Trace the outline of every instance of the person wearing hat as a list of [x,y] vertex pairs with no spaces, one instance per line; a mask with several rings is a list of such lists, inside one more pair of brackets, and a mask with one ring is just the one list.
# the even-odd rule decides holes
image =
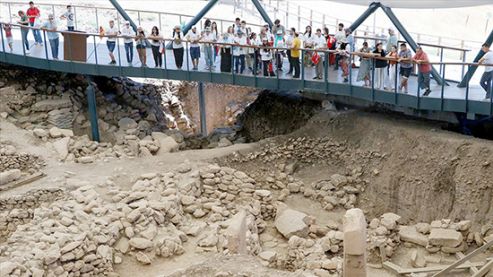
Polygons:
[[206,64],[206,70],[211,70],[214,68],[213,59],[214,61],[213,43],[217,41],[216,37],[214,35],[211,31],[211,27],[205,27],[205,32],[202,37],[202,41],[205,42],[204,47],[204,56]]
[[59,40],[59,34],[57,31],[57,24],[54,18],[54,14],[49,14],[48,19],[49,20],[45,22],[41,25],[41,29],[44,30],[48,31],[47,33],[47,37],[50,43],[50,45],[52,56],[54,60],[58,60]]
[[181,69],[183,65],[184,46],[183,43],[184,36],[179,25],[176,25],[173,30],[172,39],[173,37],[172,48],[175,60],[175,64],[177,68],[177,69]]
[[233,56],[235,68],[235,73],[243,74],[243,73],[245,69],[245,60],[246,48],[241,46],[243,46],[247,45],[247,40],[245,35],[243,31],[242,30],[238,30],[237,35],[234,39],[234,44],[238,46],[233,46]]
[[198,70],[198,67],[200,55],[200,49],[199,40],[201,39],[201,35],[197,32],[197,30],[196,26],[193,26],[187,35],[187,39],[190,43],[190,56],[192,61],[193,69],[194,70]]
[[130,25],[130,21],[125,21],[123,28],[121,30],[121,34],[124,38],[124,50],[125,48],[127,62],[129,66],[132,66],[133,56],[133,42],[136,35],[134,31]]

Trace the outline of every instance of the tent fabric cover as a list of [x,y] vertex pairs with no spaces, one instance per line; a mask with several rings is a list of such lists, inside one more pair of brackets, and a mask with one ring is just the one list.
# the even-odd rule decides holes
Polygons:
[[468,7],[484,5],[491,5],[493,2],[493,0],[383,0],[379,1],[363,0],[330,0],[328,1],[339,2],[346,4],[350,4],[368,6],[373,2],[379,2],[384,5],[393,8],[404,8],[421,9],[447,8]]

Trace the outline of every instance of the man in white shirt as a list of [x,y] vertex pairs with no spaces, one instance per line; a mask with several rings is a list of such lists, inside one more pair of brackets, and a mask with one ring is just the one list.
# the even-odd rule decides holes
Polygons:
[[109,27],[106,31],[105,34],[107,37],[107,42],[106,42],[109,53],[111,60],[110,64],[112,65],[116,64],[116,60],[113,53],[116,45],[116,38],[119,32],[117,28],[116,28],[114,24],[114,20],[110,20],[109,23]]
[[70,31],[74,31],[75,27],[74,20],[74,14],[72,10],[72,6],[71,5],[67,5],[67,10],[61,17],[60,15],[60,19],[66,19],[67,21],[67,30]]
[[234,46],[233,49],[233,56],[235,67],[235,73],[243,74],[243,73],[245,69],[245,55],[246,51],[245,47],[241,47],[241,45],[247,45],[247,40],[244,33],[241,30],[237,32],[237,37],[235,37],[234,42],[235,44],[240,46]]
[[213,48],[212,43],[216,41],[215,35],[211,32],[211,27],[206,27],[205,29],[205,33],[203,34],[202,41],[207,43],[204,44],[204,54],[206,65],[206,70],[210,70],[214,68],[213,62],[214,56]]
[[192,60],[193,68],[193,70],[198,70],[198,66],[200,55],[200,47],[199,43],[198,43],[201,38],[201,36],[197,31],[197,30],[196,26],[192,26],[191,30],[187,35],[187,39],[190,43],[190,56]]
[[124,46],[126,54],[127,61],[130,66],[132,65],[133,55],[133,44],[134,38],[136,34],[132,28],[131,29],[130,22],[126,21],[121,31],[122,36],[124,36]]
[[[326,48],[326,42],[325,38],[322,34],[322,33],[321,29],[317,29],[316,32],[315,36],[313,37],[313,41],[314,49],[322,49]],[[324,61],[323,63],[324,57],[324,52],[317,52],[318,56],[320,57],[318,62],[316,65],[316,76],[312,79],[317,79],[321,80],[323,77],[323,73]]]
[[[339,23],[338,26],[338,30],[335,35],[336,43],[336,49],[339,49],[341,44],[343,43],[347,43],[346,33],[345,33],[344,29],[344,25],[343,23]],[[338,70],[339,64],[339,55],[336,55],[336,58],[334,70]]]
[[[493,81],[493,66],[485,66],[485,70],[481,78],[480,83],[480,84],[486,92],[486,94],[485,99],[489,99],[493,96],[491,95],[493,88],[492,89]],[[479,60],[479,64],[493,64],[493,53],[490,49],[490,45],[486,43],[485,42],[482,46],[482,50],[486,54]]]

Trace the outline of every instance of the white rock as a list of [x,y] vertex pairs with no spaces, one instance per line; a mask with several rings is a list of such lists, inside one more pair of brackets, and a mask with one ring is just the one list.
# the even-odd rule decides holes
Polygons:
[[151,264],[151,259],[145,254],[141,252],[137,252],[136,254],[135,252],[135,256],[138,262],[139,261],[141,263],[146,265]]
[[143,249],[151,248],[153,245],[152,241],[142,238],[132,238],[131,240],[130,238],[129,245],[132,247],[136,249],[142,250]]
[[463,241],[463,237],[461,233],[457,231],[451,229],[433,228],[430,233],[429,238],[429,243],[433,245],[440,246],[451,247],[455,247],[459,246],[462,242]]
[[49,131],[50,137],[55,138],[59,138],[63,136],[63,135],[61,131],[58,127],[52,127]]
[[258,256],[262,259],[269,262],[269,263],[274,261],[276,258],[277,257],[277,253],[274,251],[264,251],[258,254]]
[[403,241],[412,243],[420,245],[424,247],[428,246],[428,237],[422,234],[417,231],[415,226],[400,226],[399,231],[400,239]]
[[37,128],[33,130],[34,137],[35,136],[39,138],[43,138],[48,136],[48,132],[46,130],[38,128]]
[[122,118],[118,121],[118,125],[121,129],[125,130],[130,129],[136,129],[138,126],[137,122],[131,118],[125,117],[126,118]]
[[69,143],[70,139],[69,137],[65,137],[53,142],[53,146],[58,154],[58,158],[63,161],[64,160],[65,160],[69,153]]
[[290,209],[281,210],[276,216],[275,223],[276,228],[285,238],[289,239],[291,236],[295,235],[299,237],[304,237],[308,236],[309,230],[309,226],[305,222],[307,219],[308,215],[298,211]]
[[401,217],[399,215],[392,213],[386,213],[381,216],[380,224],[382,225],[389,230],[394,230],[397,226],[398,219],[399,221]]
[[174,152],[178,151],[179,147],[179,144],[171,137],[163,133],[159,132],[153,132],[151,135],[154,140],[156,141],[160,148],[157,152],[157,154],[167,153]]
[[20,178],[22,173],[21,172],[19,169],[12,169],[6,171],[0,172],[0,186],[3,185],[7,184]]

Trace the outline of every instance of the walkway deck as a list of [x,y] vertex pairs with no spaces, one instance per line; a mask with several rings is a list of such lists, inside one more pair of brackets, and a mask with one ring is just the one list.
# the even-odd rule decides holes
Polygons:
[[[322,80],[312,80],[315,73],[315,68],[305,68],[304,75],[301,79],[294,79],[286,74],[288,67],[287,58],[284,62],[283,72],[274,77],[254,76],[247,68],[243,74],[225,73],[219,71],[220,57],[217,57],[215,69],[205,71],[204,58],[200,59],[199,70],[193,72],[191,61],[186,50],[182,70],[176,68],[171,50],[166,51],[163,68],[155,68],[151,50],[147,48],[147,63],[150,67],[141,67],[136,50],[134,48],[134,56],[132,65],[127,64],[123,45],[120,41],[115,50],[117,65],[109,65],[110,60],[106,46],[105,39],[102,40],[98,37],[89,36],[87,47],[87,63],[51,59],[51,47],[34,46],[32,42],[32,32],[28,36],[31,42],[31,51],[30,55],[24,55],[19,29],[14,29],[14,50],[10,52],[6,44],[0,47],[0,62],[41,69],[72,73],[96,75],[133,77],[198,81],[254,87],[259,88],[285,90],[303,90],[336,95],[348,96],[373,102],[423,110],[457,112],[471,113],[485,115],[493,115],[493,104],[491,99],[485,100],[485,91],[478,85],[473,85],[469,88],[458,88],[454,82],[443,88],[432,81],[432,93],[426,97],[417,94],[417,81],[415,77],[411,77],[409,84],[409,93],[406,94],[364,87],[362,82],[357,82],[356,78],[358,69],[351,69],[351,79],[349,83],[344,83],[340,71],[335,71],[332,67],[328,68],[326,79]],[[63,59],[63,39],[61,35],[59,57]]]

